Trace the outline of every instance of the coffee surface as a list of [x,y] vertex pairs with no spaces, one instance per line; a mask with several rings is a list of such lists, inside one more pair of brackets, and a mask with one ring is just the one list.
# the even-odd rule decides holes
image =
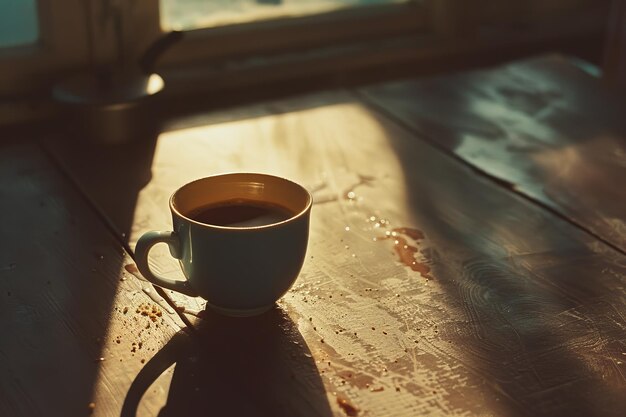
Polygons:
[[211,225],[235,227],[247,227],[262,226],[280,222],[288,219],[295,214],[288,209],[279,205],[267,202],[237,199],[208,205],[198,208],[189,213],[189,217],[198,222]]

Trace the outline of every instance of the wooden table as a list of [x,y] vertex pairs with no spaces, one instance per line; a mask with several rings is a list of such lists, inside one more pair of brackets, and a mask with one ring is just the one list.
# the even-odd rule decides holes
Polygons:
[[[37,143],[6,143],[0,156],[0,185],[3,249],[0,253],[0,370],[0,416],[70,415],[397,416],[439,415],[622,416],[626,407],[626,135],[623,101],[567,58],[546,56],[475,72],[383,84],[350,91],[333,91],[191,117],[166,133],[122,148],[98,148],[50,134]],[[314,196],[308,257],[297,282],[270,313],[251,319],[230,319],[205,311],[203,301],[149,287],[135,270],[131,250],[144,231],[171,228],[167,200],[172,191],[192,179],[222,172],[246,170],[286,176],[308,186]],[[177,265],[163,249],[152,257],[153,268],[173,277],[181,276]]]

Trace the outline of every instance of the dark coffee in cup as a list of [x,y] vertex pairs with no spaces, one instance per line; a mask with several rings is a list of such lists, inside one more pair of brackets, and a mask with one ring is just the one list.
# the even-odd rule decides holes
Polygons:
[[204,224],[229,227],[255,227],[268,225],[278,223],[286,220],[292,217],[295,213],[284,207],[270,202],[241,199],[235,199],[211,204],[197,208],[190,212],[187,216],[196,221]]

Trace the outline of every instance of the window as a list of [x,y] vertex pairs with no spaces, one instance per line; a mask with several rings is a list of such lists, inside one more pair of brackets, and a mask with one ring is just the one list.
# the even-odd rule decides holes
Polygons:
[[39,32],[37,13],[37,5],[35,0],[0,0],[0,48],[31,44],[37,41]]
[[0,99],[12,100],[16,96],[45,90],[55,75],[64,71],[85,67],[89,61],[89,36],[85,20],[88,2],[81,0],[0,0]]
[[346,8],[406,2],[411,0],[208,0],[160,0],[161,10],[161,25],[166,30],[186,30],[227,25],[262,20],[295,17],[323,13]]
[[206,0],[161,0],[161,30],[182,29],[186,31],[183,41],[164,56],[160,63],[160,70],[164,71],[174,90],[195,92],[200,87],[245,85],[250,82],[266,83],[292,77],[299,78],[341,72],[392,61],[398,62],[415,54],[416,35],[425,31],[428,24],[426,1],[418,0]]

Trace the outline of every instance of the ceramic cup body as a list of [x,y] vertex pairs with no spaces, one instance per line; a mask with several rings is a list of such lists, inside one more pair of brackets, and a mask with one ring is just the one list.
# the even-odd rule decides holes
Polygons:
[[[259,314],[269,309],[294,283],[302,267],[307,251],[309,223],[312,198],[304,187],[285,179],[264,174],[239,173],[220,175],[201,179],[185,185],[173,194],[170,200],[174,232],[148,232],[139,240],[136,250],[138,268],[142,274],[154,284],[193,296],[199,296],[207,300],[209,306],[220,313],[233,316],[247,316]],[[277,205],[287,208],[291,213],[291,217],[278,223],[249,227],[230,227],[201,223],[188,216],[199,208],[233,200],[246,200]],[[187,281],[175,281],[155,275],[150,269],[147,261],[150,248],[159,241],[169,244],[171,255],[178,258]]]

